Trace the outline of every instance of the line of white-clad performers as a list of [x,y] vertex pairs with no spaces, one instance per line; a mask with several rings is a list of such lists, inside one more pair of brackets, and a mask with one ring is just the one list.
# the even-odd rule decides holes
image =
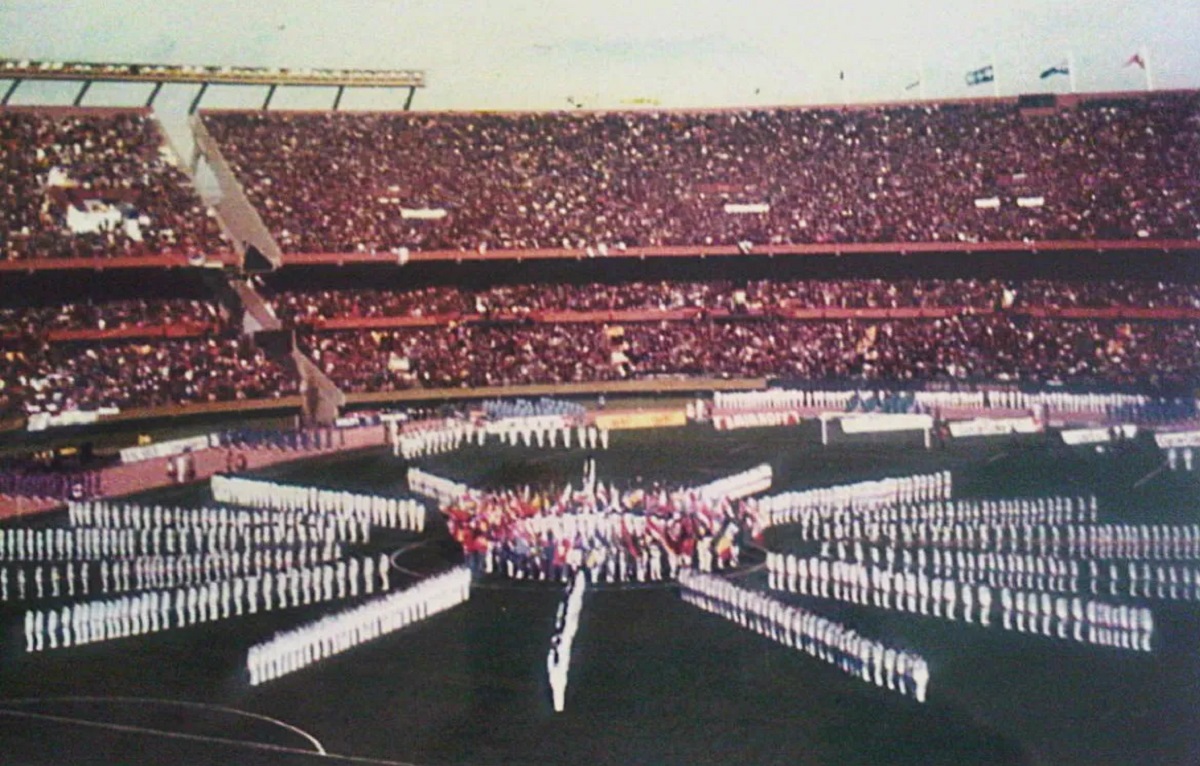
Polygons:
[[470,423],[456,419],[436,419],[405,424],[401,426],[393,422],[391,439],[394,454],[407,460],[432,455],[442,454],[457,450],[476,437],[477,433]]
[[840,524],[822,525],[821,539],[831,541],[860,541],[899,547],[932,546],[957,550],[1095,559],[1176,560],[1200,558],[1200,525],[1134,524],[1070,524],[1054,526],[1043,524],[935,524],[902,522],[882,524]]
[[1126,560],[1085,560],[1028,554],[997,553],[926,548],[863,547],[860,541],[821,543],[821,557],[885,567],[889,571],[926,571],[936,576],[951,577],[960,581],[986,584],[994,588],[1026,589],[1067,593],[1089,593],[1096,595],[1103,591],[1112,596],[1181,600],[1200,600],[1200,568],[1182,564]]
[[1096,498],[1045,497],[986,500],[974,499],[941,500],[917,504],[898,504],[860,509],[846,509],[830,507],[810,507],[796,510],[786,523],[797,525],[802,538],[819,540],[845,536],[864,537],[868,527],[877,528],[883,525],[893,525],[903,529],[915,529],[927,526],[942,528],[956,524],[981,525],[1047,524],[1051,525],[1094,522],[1096,514]]
[[1102,602],[1097,600],[1002,588],[996,594],[991,586],[932,576],[923,571],[890,571],[880,566],[769,552],[767,564],[769,588],[880,608],[992,626],[997,610],[1003,629],[1149,652],[1154,626],[1149,608]]
[[112,599],[80,602],[59,608],[27,610],[25,617],[26,650],[32,652],[137,635],[266,611],[356,597],[390,589],[389,561],[385,553],[377,559],[372,556],[348,559],[331,564],[264,573],[261,577],[245,577],[211,582],[189,587],[127,595]]
[[275,524],[247,527],[163,527],[138,529],[82,527],[72,528],[0,528],[0,561],[42,561],[65,560],[80,561],[144,556],[209,554],[250,551],[264,547],[284,546],[293,548],[311,545],[332,549],[342,542],[363,543],[369,540],[369,530],[354,523],[339,523],[325,528],[304,525],[290,526]]
[[347,491],[324,489],[310,486],[292,485],[218,474],[212,477],[210,483],[213,497],[218,502],[258,509],[281,511],[300,511],[344,517],[362,524],[418,531],[424,530],[425,514],[424,504],[412,499],[352,493]]
[[406,589],[392,592],[341,612],[329,615],[297,628],[282,632],[248,650],[246,664],[250,685],[258,685],[296,671],[319,661],[420,621],[466,601],[469,597],[471,574],[467,568],[461,566],[425,579]]
[[[262,509],[250,510],[223,506],[194,508],[165,507],[103,501],[87,501],[68,504],[68,516],[71,527],[147,530],[153,531],[162,528],[201,530],[206,534],[222,527],[229,527],[236,531],[223,534],[251,534],[246,531],[261,527],[306,527],[308,536],[319,533],[327,537],[349,539],[351,534],[364,538],[375,520],[356,518],[350,514],[290,509]],[[385,499],[396,501],[394,512],[401,515],[423,513],[423,505],[416,500],[392,498]],[[393,510],[384,513],[384,519],[394,526],[404,519],[391,517]]]
[[952,492],[952,478],[949,470],[934,473],[870,480],[826,487],[789,492],[745,501],[748,509],[757,516],[760,528],[797,522],[807,511],[826,513],[836,510],[864,512],[872,509],[894,507],[898,504],[914,504],[949,499]]
[[441,505],[451,502],[467,494],[471,490],[467,485],[433,474],[416,467],[410,467],[406,474],[407,483],[410,491],[433,499]]
[[307,546],[294,549],[279,548],[187,556],[159,556],[76,562],[0,565],[0,601],[14,601],[87,595],[94,591],[100,594],[118,593],[137,590],[171,588],[239,577],[260,576],[266,572],[311,566],[341,559],[341,546],[335,546],[335,550]]
[[572,425],[569,418],[555,417],[532,417],[477,423],[456,419],[434,419],[403,424],[393,423],[390,427],[390,441],[395,455],[409,460],[432,455],[446,454],[472,444],[482,446],[493,436],[504,445],[554,449],[608,449],[610,441],[609,430],[592,426]]
[[553,705],[556,712],[562,712],[565,708],[565,699],[573,641],[577,632],[587,580],[582,572],[578,572],[568,583],[561,601],[556,612],[555,627],[547,657],[547,670]]
[[927,662],[915,653],[890,647],[862,636],[850,628],[799,607],[783,603],[762,593],[737,586],[717,576],[683,571],[678,577],[683,600],[788,646],[805,652],[835,666],[855,678],[925,701],[930,674]]
[[1194,449],[1190,447],[1180,448],[1171,447],[1165,450],[1167,457],[1167,463],[1170,471],[1175,471],[1181,469],[1190,472],[1194,471],[1195,459]]

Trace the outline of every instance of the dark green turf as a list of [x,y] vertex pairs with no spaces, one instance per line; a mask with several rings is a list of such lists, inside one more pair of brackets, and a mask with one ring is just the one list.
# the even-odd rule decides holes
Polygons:
[[[882,640],[922,652],[934,669],[927,706],[851,679],[828,666],[684,604],[670,588],[588,593],[576,643],[565,714],[552,714],[543,665],[559,593],[552,586],[495,587],[488,581],[460,608],[257,689],[248,689],[239,669],[248,644],[320,612],[321,608],[249,617],[164,634],[32,656],[23,655],[18,610],[7,608],[0,696],[12,698],[96,695],[201,701],[278,718],[312,733],[333,753],[425,764],[1174,764],[1200,764],[1200,605],[1154,605],[1159,628],[1155,653],[1145,655],[795,597],[797,601]],[[962,494],[979,496],[1048,493],[1097,493],[1105,519],[1195,520],[1199,486],[1192,475],[1163,473],[1133,488],[1161,459],[1145,442],[1103,456],[1035,436],[1017,441],[979,442],[928,452],[908,443],[867,442],[820,448],[815,426],[716,434],[699,426],[652,433],[614,433],[611,451],[595,453],[601,480],[662,479],[670,483],[698,483],[768,460],[782,489],[949,467]],[[340,761],[210,741],[173,739],[64,722],[0,716],[0,764],[328,764]],[[49,715],[303,748],[303,741],[279,728],[213,711],[185,712],[169,707],[46,701],[23,710]],[[586,452],[473,447],[420,463],[431,471],[485,486],[577,480]],[[405,464],[381,449],[263,471],[281,480],[384,493],[403,493]],[[416,572],[429,572],[458,558],[437,523],[401,561]],[[179,488],[146,495],[156,502],[200,503],[208,499],[204,489]],[[392,534],[372,546],[391,550],[414,542],[412,536]],[[769,535],[772,545],[795,544],[787,529]],[[749,573],[745,582],[761,585],[761,574]]]

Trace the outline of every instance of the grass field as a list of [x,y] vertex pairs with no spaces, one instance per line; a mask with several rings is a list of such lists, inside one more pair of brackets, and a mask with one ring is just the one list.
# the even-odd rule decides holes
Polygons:
[[[321,613],[321,607],[247,617],[167,633],[33,655],[24,655],[19,608],[5,604],[4,661],[0,669],[0,762],[7,764],[321,764],[326,763],[535,764],[1200,764],[1200,605],[1153,602],[1158,628],[1154,653],[1146,655],[796,597],[797,601],[881,640],[917,650],[931,662],[930,701],[924,705],[849,678],[828,666],[682,603],[671,587],[592,590],[585,599],[564,714],[553,714],[545,678],[545,655],[560,594],[555,587],[488,581],[461,607],[261,687],[249,688],[240,669],[249,644]],[[1192,475],[1162,472],[1134,488],[1161,460],[1144,442],[1108,455],[1064,447],[1041,437],[973,443],[927,452],[913,443],[864,442],[821,448],[814,425],[716,434],[704,427],[613,434],[612,450],[596,454],[600,481],[654,480],[691,485],[768,461],[779,489],[949,468],[959,495],[1004,496],[1046,493],[1097,494],[1105,519],[1196,520],[1200,486]],[[480,486],[577,481],[586,452],[494,447],[419,461],[428,470]],[[381,450],[278,467],[262,473],[282,481],[404,495],[406,463]],[[371,548],[401,551],[397,563],[418,576],[457,560],[456,548],[436,521],[422,537],[382,535]],[[204,488],[186,487],[146,495],[152,502],[197,504],[208,500]],[[786,527],[768,534],[769,546],[794,546]],[[736,575],[750,585],[764,584],[763,575],[752,569]]]

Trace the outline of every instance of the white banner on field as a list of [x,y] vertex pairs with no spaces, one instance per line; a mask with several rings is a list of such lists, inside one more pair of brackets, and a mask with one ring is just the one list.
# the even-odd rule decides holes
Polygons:
[[978,198],[974,200],[974,204],[977,209],[998,209],[1000,206],[1000,201],[998,197],[991,197],[989,198]]
[[1031,417],[1022,417],[1018,418],[983,418],[961,421],[949,422],[948,427],[952,437],[987,436],[1005,435],[1015,433],[1029,434],[1038,432],[1040,428],[1037,422]]
[[1194,430],[1187,431],[1160,433],[1155,433],[1154,437],[1158,447],[1163,449],[1185,447],[1200,447],[1200,431]]
[[1029,197],[1018,197],[1016,200],[1018,207],[1027,208],[1040,207],[1044,205],[1045,201],[1044,196],[1031,196]]
[[145,445],[131,447],[120,450],[120,456],[121,462],[126,464],[181,454],[190,450],[200,450],[219,445],[219,436],[215,434],[207,435],[202,435],[171,440]]
[[843,415],[840,420],[843,433],[852,434],[905,431],[912,430],[926,430],[932,428],[933,420],[932,415],[918,414],[892,413],[894,414],[853,414]]
[[1062,440],[1069,445],[1082,445],[1106,443],[1113,440],[1113,431],[1118,432],[1126,438],[1132,438],[1137,435],[1137,425],[1125,424],[1109,428],[1105,427],[1065,430],[1061,432]]

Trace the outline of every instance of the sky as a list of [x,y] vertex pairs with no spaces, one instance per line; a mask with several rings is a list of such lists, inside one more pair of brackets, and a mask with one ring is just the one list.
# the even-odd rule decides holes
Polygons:
[[[946,98],[1044,92],[1136,90],[1147,87],[1143,70],[1123,65],[1137,50],[1147,51],[1155,88],[1200,88],[1200,2],[1193,0],[912,0],[820,2],[785,0],[605,0],[601,2],[551,2],[547,0],[338,0],[330,2],[248,0],[5,0],[0,5],[0,58],[291,67],[415,68],[427,71],[428,87],[416,93],[415,109],[508,109],[629,108],[645,102],[673,107],[832,103]],[[206,107],[257,107],[265,89],[227,87],[209,90]],[[24,84],[12,103],[69,103],[74,92],[70,85]],[[328,108],[333,92],[319,89],[282,89],[273,104],[282,108]],[[84,103],[98,105],[135,102],[149,92],[149,86],[97,85]],[[407,93],[358,90],[344,97],[344,108],[399,108]],[[157,106],[161,113],[187,109],[194,87],[166,88]],[[994,62],[997,83],[967,87],[964,73]],[[1040,71],[1069,62],[1074,75],[1038,79]]]

